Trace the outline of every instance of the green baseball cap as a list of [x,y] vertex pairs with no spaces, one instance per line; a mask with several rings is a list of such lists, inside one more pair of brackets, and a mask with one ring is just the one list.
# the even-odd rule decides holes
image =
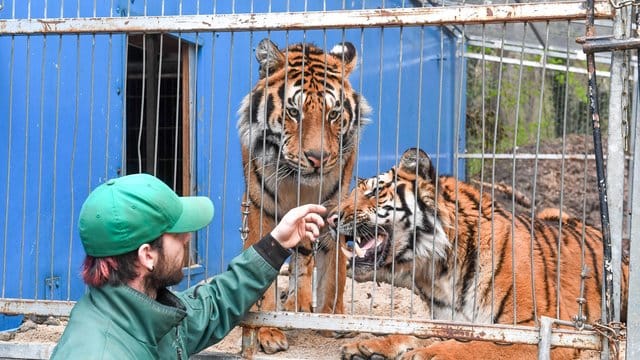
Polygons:
[[78,227],[82,243],[87,254],[96,257],[114,256],[129,252],[156,239],[164,233],[180,233],[196,231],[208,225],[213,217],[213,205],[209,197],[197,196],[180,197],[160,179],[148,174],[133,174],[109,180],[92,191],[83,204],[79,216]]

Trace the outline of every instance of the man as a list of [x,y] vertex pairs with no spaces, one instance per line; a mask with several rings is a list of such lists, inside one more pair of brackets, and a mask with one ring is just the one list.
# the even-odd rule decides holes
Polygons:
[[255,303],[276,277],[291,248],[303,239],[315,240],[324,224],[322,217],[326,209],[319,205],[307,205],[296,208],[287,213],[269,235],[233,259],[227,271],[216,276],[206,283],[195,286],[181,293],[174,293],[166,289],[182,280],[182,262],[191,233],[208,225],[213,217],[213,205],[207,197],[180,197],[160,180],[148,174],[135,174],[109,180],[90,193],[80,212],[78,226],[81,240],[87,256],[83,264],[82,275],[90,290],[74,305],[67,327],[52,355],[53,359],[185,359],[222,339],[242,318],[247,310]]

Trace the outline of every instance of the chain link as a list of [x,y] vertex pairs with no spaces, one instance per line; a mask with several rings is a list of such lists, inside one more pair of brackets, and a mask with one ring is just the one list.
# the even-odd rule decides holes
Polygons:
[[241,203],[242,213],[242,225],[239,229],[241,235],[240,236],[242,240],[243,244],[243,249],[249,232],[248,224],[248,220],[250,201],[245,201]]
[[613,8],[618,9],[619,9],[626,6],[633,5],[639,5],[640,3],[640,1],[638,0],[623,0],[619,2],[617,2],[614,0],[609,0],[610,3]]
[[575,300],[578,304],[578,314],[573,317],[574,326],[579,330],[583,329],[585,325],[585,321],[588,320],[584,314],[584,305],[586,301],[584,294],[585,279],[589,277],[589,269],[587,266],[583,266],[580,276],[580,297]]
[[620,347],[620,342],[625,340],[626,336],[624,335],[624,331],[625,327],[623,323],[619,322],[611,322],[607,325],[603,324],[599,321],[592,324],[593,330],[600,334],[602,336],[607,338],[611,348],[613,348],[614,353],[611,358],[616,359],[619,357]]
[[319,241],[312,241],[312,258],[313,262],[312,279],[312,308],[315,313],[317,306],[317,254]]

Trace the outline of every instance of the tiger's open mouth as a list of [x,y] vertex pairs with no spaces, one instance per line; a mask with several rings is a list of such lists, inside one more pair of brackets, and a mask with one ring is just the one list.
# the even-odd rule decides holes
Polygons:
[[382,265],[389,251],[391,241],[388,233],[383,227],[377,226],[364,225],[362,226],[357,226],[355,237],[353,236],[353,232],[344,234],[346,239],[346,247],[341,247],[342,252],[350,259],[350,264],[353,260],[356,266],[362,265],[365,266]]

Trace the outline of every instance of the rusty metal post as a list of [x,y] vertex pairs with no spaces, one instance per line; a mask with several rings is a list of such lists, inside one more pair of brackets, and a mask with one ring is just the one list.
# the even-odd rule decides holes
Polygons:
[[[596,78],[596,74],[595,57],[593,52],[587,52],[588,82],[589,112],[591,119],[592,125],[597,177],[600,205],[601,225],[603,244],[603,258],[604,264],[603,275],[604,279],[602,320],[605,325],[614,318],[613,299],[613,277],[611,263],[611,242],[609,218],[607,198],[607,184],[604,172],[601,136],[600,117],[598,102],[598,92]],[[594,0],[587,0],[586,29],[586,38],[595,36],[594,17]],[[603,341],[603,357],[608,353],[608,344],[605,338]]]
[[258,351],[258,328],[252,327],[242,326],[242,334],[241,355],[243,359],[253,359]]

